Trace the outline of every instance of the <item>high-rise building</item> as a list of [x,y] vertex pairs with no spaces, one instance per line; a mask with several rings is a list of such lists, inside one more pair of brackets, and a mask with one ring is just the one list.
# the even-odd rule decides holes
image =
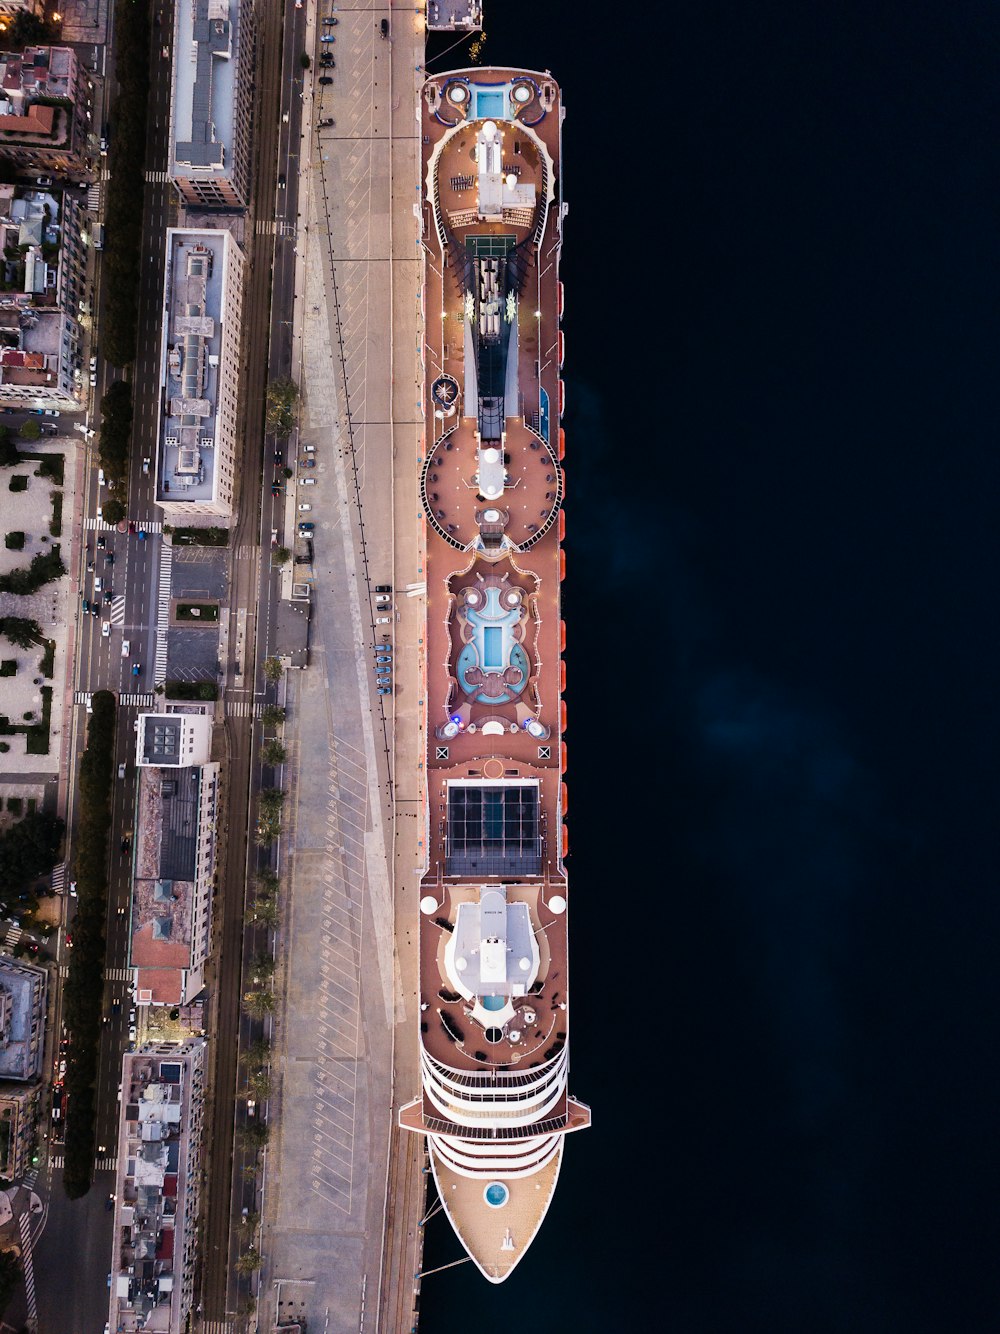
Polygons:
[[170,228],[167,232],[167,261],[164,281],[160,417],[158,433],[155,499],[171,521],[183,523],[195,515],[231,518],[237,458],[237,419],[244,255],[228,230]]
[[0,52],[0,157],[14,162],[23,170],[56,173],[63,177],[85,172],[90,166],[90,118],[93,86],[74,48],[60,46],[26,47],[23,52]]
[[198,995],[204,984],[204,966],[210,948],[212,889],[215,867],[219,764],[208,762],[211,737],[211,720],[196,715],[146,714],[138,719],[137,763],[138,767],[130,935],[130,962],[134,978],[137,1004],[182,1006]]
[[254,21],[252,0],[179,0],[175,7],[171,97],[169,174],[183,203],[207,209],[242,210],[250,203],[252,104],[254,77]]
[[180,1043],[148,1044],[123,1056],[113,1247],[111,1260],[109,1329],[113,1330],[155,1329],[160,1334],[182,1334],[192,1307],[200,1191],[206,1043],[200,1038]]

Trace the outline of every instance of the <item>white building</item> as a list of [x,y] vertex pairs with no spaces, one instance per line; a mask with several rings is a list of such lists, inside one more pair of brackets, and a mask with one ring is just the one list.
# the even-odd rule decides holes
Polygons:
[[171,522],[183,524],[198,515],[231,518],[237,457],[237,422],[244,256],[234,238],[226,230],[169,228],[167,232],[167,257],[163,296],[160,411],[156,468],[155,499]]
[[192,1306],[200,1193],[206,1042],[200,1038],[181,1043],[148,1044],[123,1056],[121,1114],[117,1159],[109,1324],[112,1331],[148,1329],[163,1334],[182,1334]]

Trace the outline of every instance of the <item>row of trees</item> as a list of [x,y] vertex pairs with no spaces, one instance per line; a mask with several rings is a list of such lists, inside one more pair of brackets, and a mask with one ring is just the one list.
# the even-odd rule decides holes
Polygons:
[[298,388],[294,381],[287,376],[277,378],[269,383],[266,393],[266,430],[282,438],[287,437],[295,425],[295,413],[298,394]]
[[113,129],[108,157],[109,173],[105,213],[104,286],[107,294],[102,333],[102,347],[106,357],[114,366],[125,367],[133,361],[136,347],[138,300],[142,255],[142,225],[146,131],[149,80],[150,0],[115,0],[115,65],[120,89],[113,108]]
[[68,1096],[63,1187],[71,1199],[84,1195],[90,1188],[94,1155],[94,1097],[101,1030],[104,981],[108,838],[110,829],[116,711],[115,695],[107,690],[94,693],[86,744],[79,767],[79,817],[75,857],[78,898],[74,929],[74,943],[64,995],[64,1017],[71,1036],[65,1085]]

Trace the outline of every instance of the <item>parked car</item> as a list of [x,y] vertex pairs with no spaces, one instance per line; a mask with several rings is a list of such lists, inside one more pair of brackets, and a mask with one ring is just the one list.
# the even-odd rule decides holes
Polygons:
[[49,176],[41,176],[36,179],[36,184],[43,187],[50,187],[53,183],[53,179]]
[[336,25],[338,22],[338,18],[333,16],[324,16],[321,22],[325,25]]
[[298,508],[299,512],[308,512],[312,510],[312,505],[308,503],[299,503]]
[[300,468],[305,468],[310,469],[316,467],[314,458],[300,458],[298,462]]
[[331,85],[333,82],[333,78],[328,76],[324,76],[319,79],[319,83],[322,85]]
[[301,533],[313,533],[315,526],[315,524],[311,522],[300,522],[298,525],[298,531]]
[[375,587],[375,592],[378,594],[383,593],[388,594],[392,592],[392,585],[380,585]]
[[271,495],[275,496],[279,495],[281,490],[279,482],[273,482],[271,485]]
[[98,473],[98,483],[99,487],[105,486],[106,482],[106,476],[103,468],[99,468]]
[[380,687],[377,688],[377,695],[384,696],[392,695],[393,691],[391,686]]
[[382,39],[386,39],[389,34],[390,27],[388,18],[382,18],[380,25],[380,32]]
[[276,448],[274,452],[274,460],[275,464],[280,465],[283,461],[283,455],[281,450]]
[[98,359],[96,353],[90,356],[90,360],[89,367],[91,371],[96,371],[97,367]]
[[336,37],[331,34],[324,34],[321,38],[321,42],[327,44],[336,42]]
[[334,119],[330,118],[326,118],[324,119],[320,119],[318,123],[318,128],[327,128],[334,127],[335,123]]
[[128,1031],[129,1043],[135,1043],[137,1039],[137,1028],[135,1024],[131,1024]]
[[374,620],[376,625],[391,624],[392,618],[388,616],[378,617]]
[[97,383],[97,372],[91,372],[89,376],[89,381],[90,387],[96,387]]
[[82,607],[84,614],[88,614],[90,610],[91,605],[89,599],[84,598],[82,602]]
[[316,452],[316,448],[315,444],[306,444],[302,446],[303,450],[306,454],[312,454]]
[[299,478],[299,485],[316,485],[316,478],[312,477],[306,477],[304,478]]
[[381,664],[391,664],[392,660],[390,656],[379,655],[375,657],[375,662]]

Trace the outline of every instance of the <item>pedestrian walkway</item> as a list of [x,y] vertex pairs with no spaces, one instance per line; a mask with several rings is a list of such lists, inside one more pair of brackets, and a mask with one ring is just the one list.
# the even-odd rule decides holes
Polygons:
[[11,923],[8,929],[5,941],[5,949],[10,950],[16,945],[23,933],[21,928]]
[[27,1311],[30,1326],[35,1327],[37,1323],[38,1313],[34,1279],[30,1229],[30,1216],[26,1210],[19,1218],[19,1228],[21,1239],[21,1255],[27,1303]]
[[266,235],[287,236],[296,234],[296,227],[294,223],[273,219],[262,219],[257,219],[255,231],[259,235]]
[[91,212],[96,214],[100,212],[101,198],[101,188],[99,184],[89,186],[87,193],[87,209]]
[[79,690],[74,693],[74,703],[78,705],[89,705],[92,698],[91,692],[79,691]]
[[126,600],[125,595],[121,594],[116,596],[111,600],[109,617],[111,624],[115,626],[123,625],[125,620],[125,608]]
[[262,715],[263,703],[250,700],[233,700],[225,699],[224,704],[225,712],[228,717],[252,717],[259,720]]
[[[144,519],[135,521],[137,530],[150,534],[158,534],[163,532],[163,520],[148,520]],[[112,525],[94,517],[88,519],[86,525],[89,530],[112,531],[117,531],[117,525]]]
[[237,544],[234,550],[235,558],[241,560],[252,559],[256,556],[260,549],[256,544]]
[[200,1326],[201,1334],[233,1334],[234,1328],[233,1322],[225,1320],[208,1320],[202,1322]]
[[155,684],[160,684],[166,679],[167,661],[167,637],[171,588],[171,579],[173,548],[171,544],[164,543],[161,549],[157,611],[156,646],[153,675]]
[[155,695],[151,692],[144,693],[122,693],[119,697],[119,704],[123,706],[134,706],[142,708],[152,708],[155,702]]
[[152,183],[166,183],[171,179],[169,173],[165,170],[148,170],[143,174],[146,181]]
[[112,981],[125,982],[131,979],[132,974],[130,969],[122,967],[105,969],[105,980]]
[[66,863],[64,862],[54,867],[51,876],[51,884],[53,889],[56,894],[60,894],[65,891],[66,871]]

